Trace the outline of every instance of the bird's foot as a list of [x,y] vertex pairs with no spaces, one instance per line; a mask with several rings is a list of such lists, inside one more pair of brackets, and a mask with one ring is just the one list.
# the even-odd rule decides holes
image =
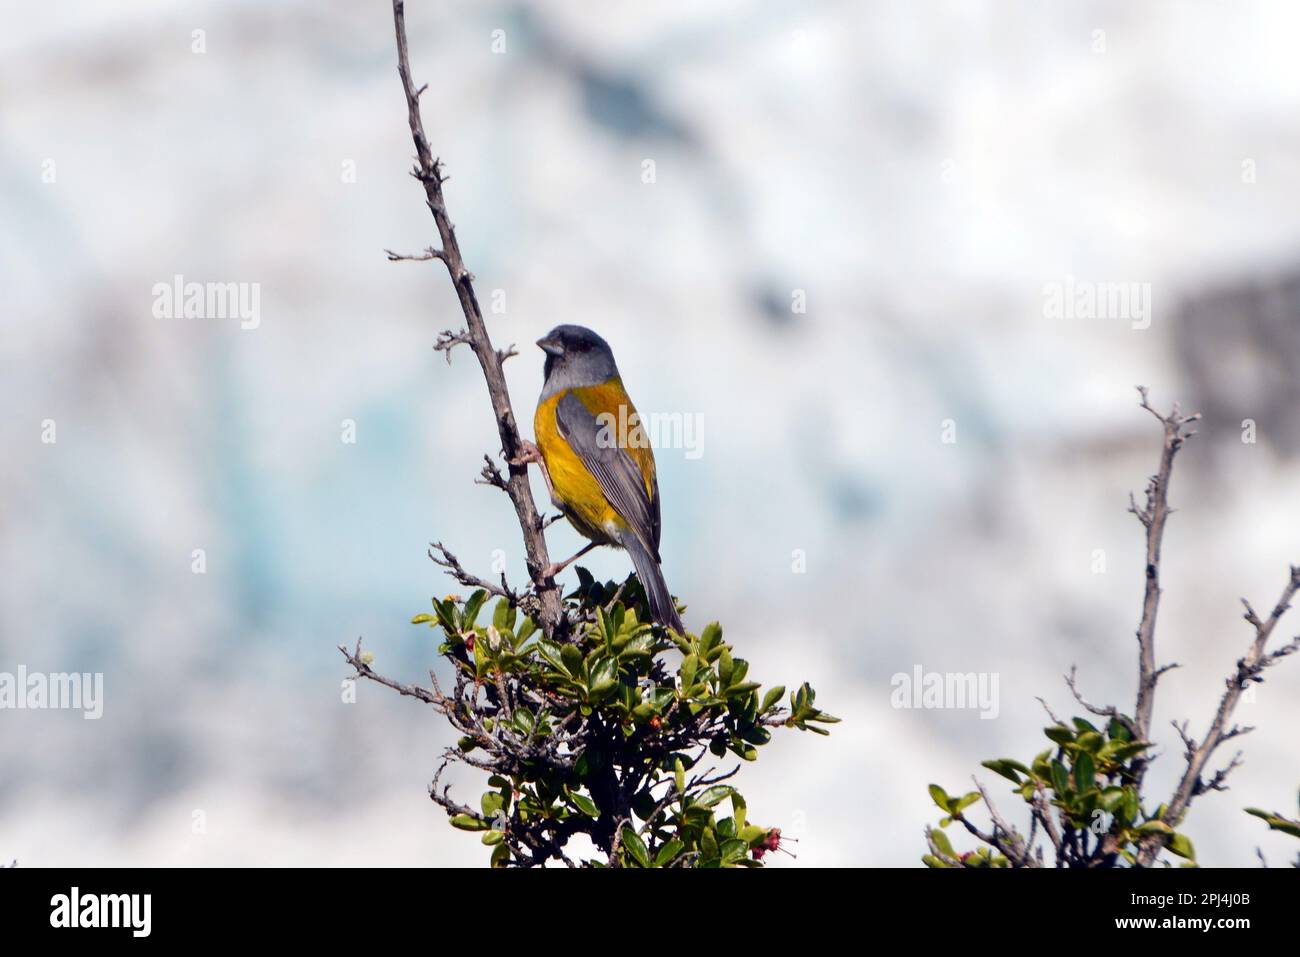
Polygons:
[[576,554],[562,562],[550,564],[540,571],[540,579],[544,581],[557,575],[571,564],[598,546],[600,543],[592,542],[585,546]]
[[511,466],[525,466],[531,463],[542,464],[544,460],[538,447],[533,442],[521,438],[520,445],[520,453],[508,461]]

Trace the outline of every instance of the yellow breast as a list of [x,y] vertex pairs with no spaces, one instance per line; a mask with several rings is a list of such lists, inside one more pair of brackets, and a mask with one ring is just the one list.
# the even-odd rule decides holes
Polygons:
[[[545,460],[557,505],[584,536],[597,541],[610,542],[610,526],[625,527],[626,523],[609,503],[595,478],[560,434],[556,418],[556,406],[565,393],[561,392],[540,402],[536,411],[534,425],[537,444]],[[616,378],[597,386],[570,389],[593,415],[609,414],[618,422],[625,422],[636,412],[620,380]],[[654,462],[652,449],[644,443],[627,443],[627,450],[636,462],[645,481],[648,495],[654,495]]]

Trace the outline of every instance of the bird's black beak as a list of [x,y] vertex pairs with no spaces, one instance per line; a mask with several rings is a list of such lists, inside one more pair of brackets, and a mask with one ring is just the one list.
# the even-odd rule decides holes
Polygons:
[[563,347],[556,341],[545,337],[536,341],[536,345],[549,355],[558,357],[563,354]]

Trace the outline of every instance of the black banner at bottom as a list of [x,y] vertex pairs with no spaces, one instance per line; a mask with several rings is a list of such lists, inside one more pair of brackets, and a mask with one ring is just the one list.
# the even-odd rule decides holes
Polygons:
[[556,933],[577,920],[584,938],[605,921],[629,929],[629,921],[722,920],[734,912],[739,928],[764,915],[802,933],[821,934],[841,923],[860,935],[915,930],[919,919],[928,932],[963,941],[968,933],[1049,930],[1082,941],[1096,934],[1202,934],[1227,942],[1240,933],[1292,929],[1300,874],[1296,869],[1193,869],[1102,872],[770,869],[760,872],[663,873],[558,870],[539,873],[482,870],[116,869],[18,869],[0,870],[0,911],[9,943],[34,935],[81,945],[143,941],[240,943],[275,933],[291,933],[294,944],[362,942],[414,937],[435,942],[444,934],[472,933],[481,944],[532,928],[530,936],[555,922]]

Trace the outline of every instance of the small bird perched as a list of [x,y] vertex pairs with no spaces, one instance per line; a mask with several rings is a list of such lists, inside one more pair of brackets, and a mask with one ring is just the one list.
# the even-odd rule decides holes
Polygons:
[[683,635],[685,630],[660,569],[660,502],[653,451],[619,375],[609,344],[592,330],[576,325],[559,325],[536,343],[545,352],[544,383],[535,416],[536,446],[529,443],[515,463],[540,462],[553,503],[591,543],[567,560],[544,569],[543,577],[550,577],[598,545],[613,545],[627,550],[646,593],[653,620]]

